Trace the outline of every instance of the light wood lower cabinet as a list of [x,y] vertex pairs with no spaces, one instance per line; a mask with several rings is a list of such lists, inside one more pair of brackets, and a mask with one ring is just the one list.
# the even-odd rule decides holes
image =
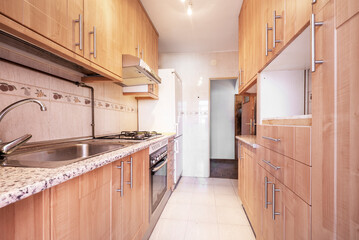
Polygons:
[[111,197],[110,193],[111,187],[111,166],[107,165],[61,184],[50,189],[51,195],[51,239],[109,239],[111,235]]
[[147,228],[149,223],[149,162],[148,149],[146,149],[119,160],[112,164],[113,181],[112,188],[112,239],[134,240],[141,239]]
[[170,189],[172,192],[174,189],[174,137],[169,139],[167,147],[167,152],[168,158],[167,156],[168,161],[167,166],[167,189]]
[[290,190],[281,183],[272,175],[262,168],[261,167],[262,181],[262,186],[261,191],[263,200],[261,205],[262,213],[262,229],[261,238],[266,240],[277,239],[286,239],[290,240],[301,239],[311,239],[311,207]]
[[32,240],[46,240],[50,239],[50,210],[49,212],[50,203],[49,190],[44,190],[46,191],[41,192],[22,200],[0,209],[0,239],[7,239],[21,240],[25,239]]

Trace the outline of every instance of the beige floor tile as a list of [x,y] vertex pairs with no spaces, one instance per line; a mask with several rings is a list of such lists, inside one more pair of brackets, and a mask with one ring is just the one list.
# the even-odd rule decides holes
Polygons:
[[241,207],[241,203],[242,204],[240,200],[237,196],[229,195],[227,195],[215,194],[215,202],[216,206],[233,207],[237,207],[237,208]]
[[160,219],[157,224],[150,238],[150,240],[183,240],[185,237],[186,229],[187,225],[187,221],[180,220],[166,219]]
[[191,204],[202,205],[208,205],[213,206],[215,205],[215,201],[214,194],[211,192],[195,192],[194,194],[193,192],[192,200]]
[[221,195],[231,195],[235,196],[236,194],[233,187],[231,186],[218,185],[215,185],[213,186],[214,192],[216,195],[218,194]]
[[186,233],[185,236],[185,240],[218,240],[219,236],[218,225],[214,223],[210,223],[194,222],[189,221],[187,227]]
[[174,192],[173,192],[168,202],[168,203],[175,204],[190,204],[192,202],[192,198],[193,194],[192,192],[184,192],[176,191]]
[[197,184],[204,185],[209,185],[210,183],[210,178],[196,178],[196,181],[193,183]]
[[194,177],[182,177],[180,181],[180,183],[195,183],[196,182],[196,178]]
[[217,185],[219,185],[232,186],[231,179],[217,178],[209,178],[209,180],[210,184]]
[[215,206],[203,205],[194,205],[194,203],[191,207],[188,220],[191,221],[200,222],[213,223],[217,223],[217,217],[216,208]]
[[243,210],[241,207],[237,208],[231,207],[217,207],[217,209],[218,223],[223,224],[231,224],[244,225],[249,226],[249,223]]
[[223,224],[219,224],[219,230],[220,240],[255,240],[255,239],[254,235],[250,226],[234,225]]
[[191,208],[190,209],[190,204],[175,204],[167,203],[167,204],[160,218],[167,219],[187,220],[188,220],[189,216],[189,214],[188,214]]
[[194,189],[195,185],[191,183],[179,183],[175,190],[175,192],[194,192]]
[[213,186],[211,185],[198,184],[194,184],[192,187],[193,189],[193,193],[213,193]]

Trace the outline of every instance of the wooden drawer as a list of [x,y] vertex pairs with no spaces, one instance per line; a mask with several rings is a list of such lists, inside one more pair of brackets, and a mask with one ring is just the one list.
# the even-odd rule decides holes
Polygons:
[[263,125],[259,125],[258,130],[258,134],[257,139],[260,145],[264,146],[272,150],[280,153],[292,158],[294,157],[294,144],[295,128],[290,126],[279,126]]
[[298,160],[299,161],[310,166],[312,165],[311,160],[311,127],[306,127],[302,126],[304,127],[295,127],[295,142],[294,159]]
[[257,162],[265,169],[273,175],[277,179],[292,191],[294,192],[307,203],[311,205],[311,167],[278,153],[264,147],[260,147],[257,151]]

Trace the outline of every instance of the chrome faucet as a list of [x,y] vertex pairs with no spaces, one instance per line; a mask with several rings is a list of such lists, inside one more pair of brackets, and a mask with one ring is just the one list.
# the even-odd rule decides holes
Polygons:
[[[1,144],[1,139],[0,142],[0,160],[14,151],[19,147],[28,141],[32,136],[31,134],[27,134],[10,142],[9,142]],[[10,105],[3,109],[0,113],[0,122],[8,112],[9,112],[15,108],[24,104],[32,102],[36,103],[40,106],[40,110],[43,111],[47,111],[47,109],[45,105],[40,101],[36,99],[32,98],[27,98],[29,99],[24,99],[16,102]]]

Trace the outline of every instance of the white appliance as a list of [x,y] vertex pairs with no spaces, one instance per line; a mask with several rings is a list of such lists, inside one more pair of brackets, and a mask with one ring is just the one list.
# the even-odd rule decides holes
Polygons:
[[162,82],[159,86],[159,100],[138,100],[138,116],[139,130],[152,130],[163,133],[174,132],[176,133],[175,144],[175,150],[174,165],[175,169],[174,174],[174,182],[177,183],[182,173],[183,169],[182,138],[182,131],[183,127],[182,122],[182,82],[178,75],[174,69],[159,69],[158,74],[162,81]]

